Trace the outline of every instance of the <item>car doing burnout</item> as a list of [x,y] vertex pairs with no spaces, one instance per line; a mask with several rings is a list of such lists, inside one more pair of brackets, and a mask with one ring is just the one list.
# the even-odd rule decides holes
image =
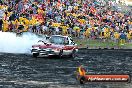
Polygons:
[[39,41],[38,42],[36,45],[32,45],[31,54],[32,52],[33,57],[44,56],[51,56],[56,55],[60,57],[58,58],[60,58],[65,55],[68,55],[72,57],[73,58],[74,58],[77,51],[78,51],[77,44],[75,44],[75,43],[72,39],[72,38],[68,36],[57,35],[53,35],[50,37],[49,38],[47,43],[41,40]]

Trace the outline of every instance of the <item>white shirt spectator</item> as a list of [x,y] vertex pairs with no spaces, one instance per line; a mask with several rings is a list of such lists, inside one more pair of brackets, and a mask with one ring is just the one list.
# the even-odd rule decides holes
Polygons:
[[59,32],[59,28],[57,27],[55,28],[56,32]]
[[48,27],[43,25],[42,28],[43,31],[47,31]]

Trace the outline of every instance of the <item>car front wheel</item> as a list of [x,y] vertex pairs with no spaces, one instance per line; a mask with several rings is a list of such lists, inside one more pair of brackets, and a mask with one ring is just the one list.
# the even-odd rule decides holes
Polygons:
[[59,58],[61,59],[63,55],[63,50],[61,50],[59,54]]
[[33,57],[37,58],[39,55],[39,53],[33,53]]

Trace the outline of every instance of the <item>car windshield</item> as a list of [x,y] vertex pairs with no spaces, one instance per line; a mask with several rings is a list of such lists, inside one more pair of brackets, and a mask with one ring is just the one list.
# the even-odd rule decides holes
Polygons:
[[64,44],[64,37],[58,36],[52,36],[49,40],[49,42],[56,44]]

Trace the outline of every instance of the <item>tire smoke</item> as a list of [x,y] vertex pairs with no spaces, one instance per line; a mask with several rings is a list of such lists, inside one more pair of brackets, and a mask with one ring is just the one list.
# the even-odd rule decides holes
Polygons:
[[31,53],[30,50],[33,44],[35,44],[39,41],[37,40],[42,40],[43,38],[35,34],[27,32],[28,33],[24,33],[20,36],[16,36],[16,33],[6,32],[1,32],[0,30],[0,52],[3,53],[17,53],[26,54],[24,53],[28,54],[26,53],[30,54]]

